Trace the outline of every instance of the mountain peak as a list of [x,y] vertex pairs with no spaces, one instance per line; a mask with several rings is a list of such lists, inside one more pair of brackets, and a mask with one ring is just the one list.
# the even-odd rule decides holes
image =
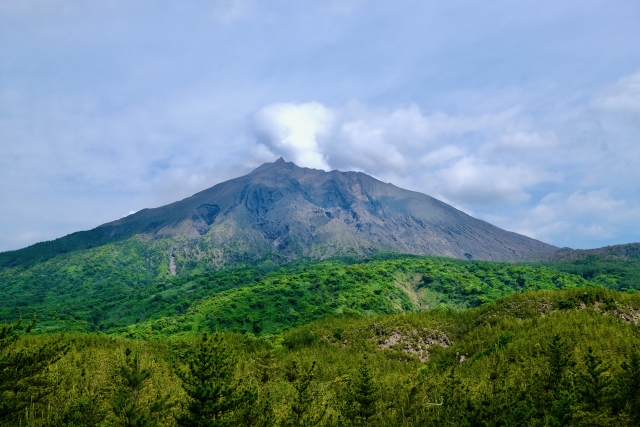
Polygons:
[[273,162],[267,162],[258,167],[248,175],[254,175],[266,172],[276,173],[286,173],[299,171],[305,168],[301,168],[292,162],[287,162],[283,157],[279,157],[278,159]]
[[175,204],[153,210],[153,218],[148,218],[149,227],[141,227],[145,235],[153,239],[186,237],[205,241],[225,257],[233,258],[241,245],[258,259],[261,254],[273,252],[289,260],[304,257],[319,259],[344,255],[369,256],[379,250],[390,250],[407,253],[440,255],[471,259],[500,260],[524,259],[534,252],[554,252],[557,248],[527,237],[506,231],[471,217],[447,204],[426,195],[387,184],[363,173],[331,171],[300,167],[279,157],[276,161],[263,164],[248,175],[224,182]]
[[[525,259],[537,252],[555,252],[557,248],[539,241],[504,230],[472,217],[432,197],[384,183],[364,173],[327,171],[300,167],[279,157],[275,162],[265,163],[247,175],[223,182],[183,200],[162,207],[142,210],[132,215],[85,232],[80,232],[33,248],[33,252],[50,254],[44,258],[72,250],[103,245],[112,242],[134,238],[171,248],[168,256],[178,251],[194,265],[209,262],[202,268],[212,268],[241,259],[259,259],[267,257],[289,260],[305,257],[320,259],[336,256],[367,257],[380,250],[417,254],[428,254],[470,259],[499,260]],[[0,266],[17,260],[14,254],[4,261],[0,256]]]

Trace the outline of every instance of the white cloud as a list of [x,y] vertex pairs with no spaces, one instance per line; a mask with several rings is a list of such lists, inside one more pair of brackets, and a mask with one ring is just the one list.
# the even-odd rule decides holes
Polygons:
[[572,241],[586,240],[591,239],[603,241],[616,236],[621,228],[631,231],[638,228],[635,224],[637,218],[640,213],[640,208],[629,206],[624,200],[611,196],[609,188],[589,191],[578,190],[568,195],[560,193],[550,193],[531,209],[523,211],[520,215],[509,217],[493,215],[485,215],[485,219],[498,225],[532,237],[562,245]]
[[608,189],[586,192],[579,190],[570,195],[565,202],[565,207],[574,213],[588,213],[592,212],[605,213],[618,213],[625,203],[623,200],[618,200],[611,197]]
[[594,97],[593,104],[596,108],[617,112],[623,112],[636,114],[640,113],[640,72],[635,74],[623,77],[614,85],[606,89]]
[[558,143],[557,138],[554,132],[547,132],[543,134],[537,132],[515,131],[516,132],[506,133],[497,140],[488,143],[482,146],[483,151],[503,151],[524,152],[529,151],[550,149],[555,147]]
[[465,155],[465,151],[463,148],[453,145],[447,145],[443,147],[430,152],[426,154],[419,159],[419,164],[426,166],[431,166],[440,165],[448,162],[454,159],[462,157]]
[[332,111],[318,103],[294,104],[280,103],[266,106],[256,113],[253,121],[254,129],[261,143],[272,153],[281,154],[300,165],[313,168],[328,169],[329,167],[318,143],[317,139],[329,130],[333,117]]
[[[523,219],[510,224],[547,236],[579,236],[578,225],[588,233],[599,232],[597,221],[617,221],[611,230],[620,239],[640,238],[640,231],[628,214],[636,211],[640,165],[639,70],[630,69],[637,61],[637,2],[614,0],[603,15],[603,2],[532,2],[505,9],[501,3],[469,2],[462,9],[447,1],[394,3],[381,1],[333,0],[326,2],[260,2],[253,0],[140,1],[0,0],[3,57],[0,61],[0,196],[0,250],[19,247],[9,236],[36,231],[45,239],[109,221],[130,210],[167,204],[281,156],[307,166],[364,171],[386,181],[442,198],[467,212]],[[601,210],[587,199],[602,188],[609,188],[613,209]],[[592,207],[587,213],[542,198],[550,192]],[[568,214],[543,218],[546,210],[564,209]],[[299,100],[283,109],[270,108],[283,100]],[[263,106],[264,122],[252,115]],[[253,134],[247,127],[247,117],[254,118]]]
[[360,170],[400,185],[441,197],[468,209],[472,205],[500,202],[522,202],[530,199],[527,188],[545,182],[556,182],[562,179],[561,174],[519,162],[508,165],[493,151],[484,149],[487,139],[496,140],[509,147],[543,150],[552,147],[545,141],[555,139],[550,132],[545,138],[539,133],[517,130],[522,126],[518,111],[513,109],[491,115],[465,116],[453,116],[438,112],[427,116],[415,105],[393,110],[375,109],[360,103],[352,102],[342,107],[331,108],[318,103],[268,105],[256,113],[253,120],[255,133],[259,142],[254,155],[273,158],[280,155],[302,166],[325,169]]
[[442,112],[424,113],[416,104],[390,110],[354,102],[333,108],[319,103],[268,105],[254,115],[254,131],[260,143],[255,146],[254,157],[269,160],[282,156],[303,166],[331,169],[364,171],[384,181],[434,196],[468,213],[476,215],[504,228],[560,245],[591,246],[583,242],[609,242],[624,235],[624,230],[634,235],[640,232],[636,219],[640,214],[640,209],[634,201],[634,182],[640,167],[637,144],[625,123],[603,118],[598,112],[606,107],[608,116],[615,113],[625,115],[633,111],[639,73],[622,79],[605,91],[606,97],[585,106],[582,115],[573,121],[546,128],[519,108],[511,108],[491,114],[455,115]]
[[523,202],[530,199],[530,195],[526,191],[528,187],[544,182],[557,181],[561,179],[560,175],[547,172],[543,170],[538,170],[526,164],[505,165],[501,164],[491,164],[473,157],[465,157],[450,166],[442,169],[433,174],[437,182],[435,186],[447,198],[465,204],[486,204],[498,202]]

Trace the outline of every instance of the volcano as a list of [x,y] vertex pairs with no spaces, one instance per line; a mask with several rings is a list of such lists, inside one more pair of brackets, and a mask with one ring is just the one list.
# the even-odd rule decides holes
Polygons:
[[40,243],[25,249],[0,254],[0,265],[9,266],[36,257],[40,260],[70,251],[90,248],[129,239],[136,239],[154,244],[162,241],[173,271],[176,256],[188,263],[216,265],[250,259],[258,260],[267,257],[276,257],[285,262],[301,258],[322,259],[337,256],[366,257],[383,250],[414,254],[428,254],[460,258],[499,261],[521,260],[539,254],[556,252],[558,248],[525,236],[504,230],[468,215],[443,202],[422,193],[406,190],[359,172],[326,171],[299,167],[281,158],[272,163],[265,163],[247,175],[223,182],[183,200],[158,208],[146,209],[88,231],[78,232],[53,241]]

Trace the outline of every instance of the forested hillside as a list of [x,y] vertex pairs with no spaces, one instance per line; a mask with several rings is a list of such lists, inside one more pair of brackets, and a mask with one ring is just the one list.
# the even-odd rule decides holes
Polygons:
[[563,249],[550,256],[546,257],[546,261],[540,264],[547,267],[562,271],[580,275],[589,280],[598,282],[604,286],[611,286],[617,289],[640,289],[640,243],[632,243],[634,244],[618,245],[588,250],[577,250]]
[[[118,274],[103,274],[100,265],[79,262],[67,268],[64,276],[55,278],[56,286],[47,286],[52,280],[45,264],[38,272],[33,269],[20,272],[10,270],[0,273],[3,284],[3,297],[0,303],[0,320],[11,321],[20,317],[28,318],[38,315],[38,331],[99,331],[123,333],[129,336],[145,337],[151,333],[161,336],[187,335],[195,332],[223,330],[261,334],[277,333],[287,328],[304,324],[319,318],[345,313],[373,314],[415,312],[427,309],[462,309],[478,306],[514,292],[544,289],[558,289],[596,285],[617,289],[638,287],[637,283],[627,282],[630,271],[577,274],[582,271],[562,272],[560,266],[500,263],[388,254],[381,254],[367,261],[337,259],[320,262],[300,261],[280,267],[271,263],[249,266],[239,266],[214,272],[171,277],[138,277],[126,269],[117,270]],[[140,252],[143,248],[130,247],[122,251],[119,258],[105,257],[100,263],[117,263],[128,257],[151,263],[154,259]]]
[[[314,262],[303,260],[283,265],[267,262],[181,276],[137,276],[125,268],[101,270],[99,263],[118,263],[124,258],[154,264],[154,257],[143,248],[129,245],[114,259],[111,251],[96,252],[55,279],[56,286],[48,286],[46,263],[37,268],[3,270],[3,292],[0,309],[0,425],[57,426],[156,426],[223,425],[280,426],[511,426],[612,425],[631,426],[640,425],[640,292],[640,259],[632,250],[617,254],[578,254],[538,263],[501,263],[382,253],[366,261],[343,258]],[[79,257],[90,252],[80,252],[62,257]]]
[[10,338],[18,332],[5,329],[0,337],[0,419],[3,425],[60,426],[193,425],[207,418],[211,425],[426,426],[620,425],[632,426],[640,424],[640,358],[637,351],[640,344],[640,295],[617,292],[596,287],[519,293],[468,311],[435,310],[411,314],[374,316],[346,315],[323,319],[281,334],[259,337],[252,334],[227,333],[168,340],[130,340],[102,334],[29,335]]

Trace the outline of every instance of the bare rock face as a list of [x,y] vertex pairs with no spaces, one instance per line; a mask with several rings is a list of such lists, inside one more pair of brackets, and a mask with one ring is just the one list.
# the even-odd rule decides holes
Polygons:
[[[502,261],[524,259],[534,254],[555,252],[558,248],[515,233],[506,231],[470,216],[440,201],[421,193],[405,190],[358,172],[323,171],[299,167],[280,159],[273,163],[266,163],[247,175],[224,182],[181,201],[155,209],[145,209],[129,216],[85,232],[75,233],[60,239],[35,245],[38,254],[56,254],[68,251],[98,246],[115,241],[136,238],[152,242],[167,239],[171,242],[169,251],[179,249],[191,257],[195,263],[205,260],[259,259],[269,253],[288,260],[304,257],[319,259],[343,255],[368,256],[380,250],[391,250],[405,253],[442,255],[460,258]],[[5,265],[28,256],[29,248],[0,255]]]
[[299,167],[280,158],[277,162],[265,164],[245,176],[224,182],[184,200],[156,209],[147,209],[115,222],[101,226],[117,231],[135,228],[137,234],[145,234],[152,238],[172,237],[202,240],[227,252],[239,249],[277,252],[289,259],[305,256],[319,259],[339,255],[368,255],[383,249],[415,254],[431,254],[471,259],[498,260],[523,259],[536,252],[555,252],[558,248],[533,239],[501,229],[472,217],[427,195],[402,189],[358,172],[323,171]]

